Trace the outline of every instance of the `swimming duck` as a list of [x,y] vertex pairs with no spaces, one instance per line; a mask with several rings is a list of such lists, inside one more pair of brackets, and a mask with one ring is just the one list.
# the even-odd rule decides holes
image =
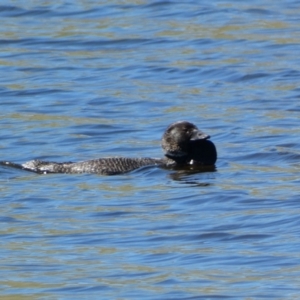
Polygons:
[[165,157],[160,159],[156,158],[137,158],[115,157],[95,159],[79,162],[53,162],[37,160],[33,160],[20,165],[8,161],[1,162],[2,165],[14,167],[42,174],[53,173],[92,173],[106,175],[122,174],[144,166],[155,166],[166,167],[190,165],[213,166],[217,159],[217,154],[215,146],[209,139],[211,137],[201,131],[192,123],[185,121],[179,121],[170,125],[163,134],[162,141],[162,146]]

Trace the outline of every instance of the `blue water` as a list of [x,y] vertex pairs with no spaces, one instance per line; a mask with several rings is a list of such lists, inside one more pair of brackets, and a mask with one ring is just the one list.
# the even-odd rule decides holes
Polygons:
[[287,299],[298,299],[300,291],[300,177],[299,106],[300,58],[299,1],[199,1],[39,1],[4,1],[0,5],[0,93],[1,159],[21,163],[33,159],[60,161],[76,161],[111,156],[142,157],[162,157],[160,138],[166,127],[176,120],[189,120],[209,135],[219,151],[215,172],[192,173],[182,170],[173,171],[156,168],[143,168],[127,174],[114,176],[53,174],[41,175],[0,166],[0,187],[1,197],[0,296],[9,299]]

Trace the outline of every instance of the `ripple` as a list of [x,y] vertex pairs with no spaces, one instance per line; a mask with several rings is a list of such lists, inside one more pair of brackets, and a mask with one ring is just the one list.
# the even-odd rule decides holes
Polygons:
[[75,161],[110,156],[147,157],[162,157],[160,138],[167,125],[177,120],[189,120],[211,135],[219,156],[215,169],[179,169],[143,168],[127,174],[111,177],[84,174],[80,175],[49,174],[45,176],[0,166],[0,185],[2,204],[0,211],[2,245],[1,250],[3,278],[0,282],[3,295],[52,298],[79,297],[97,297],[100,291],[103,299],[127,298],[132,299],[239,299],[245,297],[262,299],[297,298],[299,293],[299,172],[300,168],[299,125],[299,47],[297,33],[299,20],[295,0],[284,4],[278,1],[242,3],[235,1],[219,1],[199,4],[194,1],[179,2],[173,1],[96,3],[82,0],[71,4],[59,1],[54,4],[27,2],[20,5],[5,2],[0,7],[2,21],[0,45],[2,85],[0,89],[1,159],[21,163],[36,158],[59,161]]

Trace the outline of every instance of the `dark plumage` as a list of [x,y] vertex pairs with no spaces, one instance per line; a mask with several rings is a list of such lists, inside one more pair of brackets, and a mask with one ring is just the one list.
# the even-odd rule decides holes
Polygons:
[[157,165],[161,164],[161,160],[152,158],[136,158],[114,157],[109,158],[103,158],[79,162],[72,162],[60,163],[35,160],[30,161],[22,165],[23,169],[40,173],[82,173],[90,173],[106,175],[113,175],[118,174],[125,173],[144,166],[153,165]]
[[1,162],[1,164],[43,174],[50,173],[93,173],[107,175],[111,175],[125,173],[141,167],[155,165],[163,167],[174,166],[195,165],[212,166],[216,163],[217,155],[216,148],[212,142],[208,140],[210,137],[202,132],[193,124],[186,121],[180,121],[172,124],[167,128],[162,138],[162,147],[166,158],[159,159],[151,158],[129,158],[121,157],[103,158],[79,162],[66,162],[62,163],[34,160],[25,163],[21,165],[9,162]]
[[165,153],[165,157],[169,158],[168,164],[192,164],[196,163],[200,165],[214,165],[216,161],[217,157],[216,149],[213,143],[207,139],[211,137],[201,131],[193,124],[189,122],[185,121],[180,121],[172,124],[167,128],[162,138],[162,147]]

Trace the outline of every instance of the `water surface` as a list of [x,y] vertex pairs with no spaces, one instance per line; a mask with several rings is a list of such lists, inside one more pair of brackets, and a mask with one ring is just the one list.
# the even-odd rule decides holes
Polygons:
[[0,183],[1,199],[0,296],[10,299],[158,299],[297,299],[300,291],[300,237],[299,172],[300,168],[299,119],[300,40],[299,23],[300,7],[298,1],[253,1],[247,4],[236,1],[112,1],[31,1],[1,1],[0,64],[1,79],[0,91],[1,159],[21,163],[35,158],[59,161],[75,161],[109,156],[148,157],[161,157],[160,138],[166,127],[176,120],[189,120],[211,136],[219,155],[215,172],[190,172],[152,168],[143,168],[127,174],[114,176],[52,174],[44,176],[4,167],[0,167]]

